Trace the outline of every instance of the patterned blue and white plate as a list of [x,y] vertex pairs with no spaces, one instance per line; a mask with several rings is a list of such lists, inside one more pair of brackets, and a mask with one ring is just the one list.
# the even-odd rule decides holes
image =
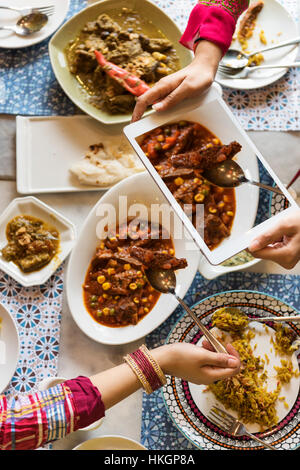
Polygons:
[[[196,386],[183,380],[168,376],[167,383],[162,391],[165,404],[172,420],[181,433],[198,448],[205,450],[215,449],[224,450],[253,450],[262,449],[261,445],[245,436],[239,437],[234,437],[223,431],[209,420],[206,413],[211,405],[211,398],[207,397],[202,386]],[[276,317],[299,314],[294,308],[275,297],[259,292],[238,290],[219,293],[206,298],[195,305],[192,309],[207,327],[211,327],[211,316],[216,309],[226,306],[237,306],[250,316],[272,316]],[[279,421],[275,426],[263,432],[255,431],[260,438],[265,438],[278,449],[285,450],[293,450],[299,446],[300,439],[300,416],[299,411],[300,405],[299,378],[295,378],[294,382],[289,384],[284,391],[288,407],[278,413]],[[167,339],[166,343],[181,342],[187,342],[197,344],[201,341],[202,335],[191,319],[185,313],[173,328]],[[300,356],[299,350],[293,357],[293,365],[298,367]],[[289,323],[289,327],[299,336],[300,330],[296,324]],[[259,339],[260,335],[256,335],[256,340],[259,346],[260,341],[264,343],[263,347],[267,348],[267,340]],[[274,324],[269,322],[266,329],[272,333]],[[264,338],[264,327],[261,327],[261,337]],[[259,325],[256,321],[254,325]]]

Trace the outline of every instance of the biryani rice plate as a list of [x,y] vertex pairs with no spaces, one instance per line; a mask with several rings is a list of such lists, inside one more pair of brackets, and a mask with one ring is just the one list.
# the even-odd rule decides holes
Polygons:
[[[280,362],[280,366],[271,364],[268,354],[260,355],[255,355],[256,345],[255,341],[257,334],[263,334],[272,330],[267,326],[263,324],[262,333],[258,333],[253,327],[248,318],[240,309],[226,307],[216,310],[212,317],[212,325],[216,327],[222,332],[220,339],[225,343],[230,342],[239,354],[241,362],[241,368],[239,373],[233,377],[210,384],[205,390],[212,392],[216,399],[229,411],[235,411],[238,418],[245,424],[254,423],[258,425],[261,432],[278,424],[277,404],[283,401],[285,408],[289,406],[282,395],[282,387],[288,385],[293,377],[299,377],[299,368],[293,365],[292,358],[295,348],[291,343],[295,338],[294,332],[288,327],[280,325],[275,327],[275,332],[271,336],[270,346]],[[276,387],[272,390],[268,390],[268,381],[271,375]]]

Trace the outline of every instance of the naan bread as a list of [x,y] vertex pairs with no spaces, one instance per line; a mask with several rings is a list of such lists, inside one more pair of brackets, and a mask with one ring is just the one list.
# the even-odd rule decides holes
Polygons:
[[113,185],[125,178],[136,173],[144,171],[144,167],[128,143],[123,136],[101,139],[100,144],[95,144],[90,146],[88,151],[84,158],[74,164],[70,169],[71,173],[75,175],[81,184],[103,187],[108,187]]

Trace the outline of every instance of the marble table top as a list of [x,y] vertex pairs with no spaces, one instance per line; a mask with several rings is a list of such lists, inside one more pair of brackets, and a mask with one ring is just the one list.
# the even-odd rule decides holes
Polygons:
[[[121,363],[123,355],[137,348],[143,341],[122,346],[112,347],[96,343],[81,332],[72,319],[66,300],[64,300],[62,315],[60,349],[58,369],[58,375],[66,378],[70,378],[78,375],[90,375]],[[114,434],[140,440],[142,392],[140,390],[108,411],[103,423],[97,430],[87,432],[79,431],[53,444],[53,449],[71,449],[81,442],[96,436]],[[283,133],[275,132],[249,132],[249,135],[280,178],[285,184],[289,181],[299,168],[300,132],[287,132]],[[2,115],[0,121],[0,211],[4,210],[11,200],[17,197],[15,177],[16,173],[15,164],[15,117]],[[83,192],[83,193],[36,195],[43,201],[59,211],[74,222],[79,229],[90,210],[100,197],[101,193],[93,192]],[[256,272],[277,273],[286,273],[288,272],[271,262],[262,261],[251,269]],[[300,274],[300,263],[289,273]],[[294,187],[300,195],[300,179]]]

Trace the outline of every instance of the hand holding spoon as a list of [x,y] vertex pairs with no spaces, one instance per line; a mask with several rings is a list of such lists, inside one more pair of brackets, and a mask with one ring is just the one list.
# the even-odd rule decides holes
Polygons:
[[177,300],[197,325],[206,338],[216,351],[216,352],[228,354],[227,350],[220,342],[202,323],[190,308],[186,304],[176,293],[176,276],[173,270],[168,270],[156,268],[149,268],[146,272],[147,279],[153,288],[158,291],[165,294],[168,293],[174,295]]

